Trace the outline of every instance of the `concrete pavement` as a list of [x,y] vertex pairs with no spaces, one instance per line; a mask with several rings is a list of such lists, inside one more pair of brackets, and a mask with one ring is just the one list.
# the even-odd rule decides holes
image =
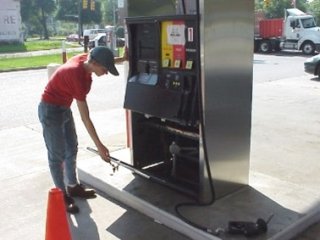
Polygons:
[[[254,86],[252,136],[250,178],[250,187],[218,200],[214,205],[201,209],[185,209],[185,213],[196,222],[213,229],[220,227],[226,227],[226,223],[231,220],[250,221],[255,220],[259,217],[266,219],[273,213],[273,218],[269,224],[268,234],[253,239],[303,239],[307,238],[315,240],[320,237],[320,228],[318,224],[309,230],[303,231],[309,226],[320,221],[320,211],[318,186],[320,182],[317,177],[320,166],[318,161],[320,137],[318,133],[320,126],[318,118],[320,111],[317,107],[319,103],[320,83],[318,79],[306,74],[299,77],[257,84]],[[194,232],[184,229],[178,218],[174,225],[170,218],[166,218],[167,213],[176,216],[172,208],[176,204],[185,200],[181,195],[167,191],[155,184],[146,183],[134,177],[130,173],[115,177],[106,176],[103,165],[99,162],[94,162],[80,166],[82,179],[90,184],[153,218],[160,215],[162,224],[178,229],[193,239],[201,239],[193,236]],[[218,238],[205,237],[202,239],[244,239],[240,237],[222,233]],[[122,159],[126,159],[127,154],[122,151],[112,153]],[[153,212],[152,206],[156,206],[163,213]]]
[[[258,216],[267,218],[270,213],[274,213],[275,217],[270,223],[270,230],[268,234],[256,239],[275,239],[316,240],[320,239],[320,223],[304,231],[304,229],[320,220],[319,209],[320,195],[318,189],[320,182],[318,175],[320,167],[319,157],[320,107],[320,82],[308,74],[302,77],[258,84],[254,86],[253,107],[251,163],[250,170],[250,188],[217,202],[212,212],[197,209],[195,214],[201,214],[200,223],[216,226],[216,218],[221,225],[227,214],[227,219],[251,220]],[[73,239],[79,240],[132,239],[166,239],[185,240],[190,238],[130,207],[130,203],[125,205],[117,200],[117,192],[124,192],[145,201],[174,216],[171,201],[178,202],[186,198],[156,184],[135,177],[123,167],[114,175],[111,168],[100,160],[96,155],[85,149],[93,145],[74,110],[79,140],[79,173],[82,180],[96,186],[99,191],[99,198],[86,201],[77,200],[82,212],[69,218]],[[0,131],[0,142],[1,146],[0,159],[2,167],[0,177],[3,192],[0,196],[1,211],[0,226],[0,238],[13,240],[22,238],[38,240],[44,238],[46,215],[47,194],[52,185],[46,161],[46,153],[41,134],[40,124],[24,124],[10,128],[5,128]],[[124,110],[120,108],[106,109],[95,105],[91,115],[103,140],[116,156],[120,156],[125,149],[126,141]],[[18,90],[10,92],[11,96],[1,94],[1,103],[15,96]],[[246,239],[241,237],[222,235],[220,239]],[[161,193],[168,193],[176,199],[159,198]],[[194,214],[190,209],[185,214]],[[40,83],[44,85],[45,75]],[[248,194],[254,197],[248,199]],[[296,236],[302,230],[302,235]]]
[[[0,180],[3,192],[0,196],[1,213],[0,222],[0,238],[14,240],[23,238],[36,240],[44,239],[45,231],[48,192],[53,186],[48,168],[46,157],[46,152],[41,132],[41,126],[35,122],[37,115],[37,104],[47,80],[47,72],[41,70],[34,81],[28,81],[29,71],[11,73],[18,77],[18,80],[10,79],[11,83],[1,81],[0,97],[2,104],[0,116],[0,141],[1,149],[0,153],[1,169]],[[133,209],[122,204],[100,191],[99,196],[95,199],[87,201],[76,199],[77,203],[81,208],[81,213],[77,215],[69,215],[69,221],[73,239],[82,240],[115,239],[142,239],[147,236],[157,240],[174,238],[180,240],[189,239],[179,233],[161,225]],[[125,124],[124,111],[114,99],[113,95],[118,95],[123,93],[114,86],[106,99],[105,88],[109,88],[116,82],[120,82],[119,78],[112,78],[107,82],[103,79],[98,79],[92,90],[94,94],[89,97],[92,118],[105,144],[113,151],[124,148],[126,143],[125,136]],[[88,146],[92,146],[92,142],[82,124],[76,109],[74,112],[79,142],[78,162],[80,166],[84,162],[89,163],[98,157],[85,149]],[[20,120],[16,120],[16,114],[23,111],[27,114]],[[107,168],[107,174],[111,174],[112,170],[108,165],[104,164]],[[110,102],[107,109],[102,107],[106,102]],[[3,73],[3,80],[8,78],[8,73]],[[123,66],[118,67],[123,73]],[[102,84],[104,88],[98,88]]]

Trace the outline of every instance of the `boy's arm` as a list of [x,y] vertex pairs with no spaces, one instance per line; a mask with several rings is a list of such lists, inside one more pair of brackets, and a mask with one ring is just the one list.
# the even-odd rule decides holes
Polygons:
[[124,53],[125,54],[121,57],[115,57],[114,59],[115,63],[120,63],[128,60],[128,50],[126,46]]
[[81,101],[77,100],[77,104],[80,114],[82,121],[84,124],[90,136],[97,148],[100,156],[102,159],[108,162],[110,161],[110,159],[109,150],[103,144],[100,140],[98,136],[94,126],[90,118],[90,116],[88,106],[86,101]]

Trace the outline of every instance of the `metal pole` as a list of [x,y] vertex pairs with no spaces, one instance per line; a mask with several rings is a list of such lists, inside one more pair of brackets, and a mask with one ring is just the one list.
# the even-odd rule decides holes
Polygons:
[[116,26],[116,20],[115,7],[115,2],[116,1],[112,0],[113,14],[113,26]]
[[82,19],[82,0],[79,0],[78,15],[78,43],[81,44],[82,29],[81,25]]
[[65,63],[66,63],[67,59],[66,51],[65,42],[66,41],[62,41],[62,62]]
[[292,0],[292,4],[295,9],[296,7],[296,0]]

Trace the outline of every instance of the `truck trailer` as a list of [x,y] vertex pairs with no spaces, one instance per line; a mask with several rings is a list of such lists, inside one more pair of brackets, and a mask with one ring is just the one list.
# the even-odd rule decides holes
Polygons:
[[285,10],[285,18],[279,18],[265,19],[263,12],[255,12],[255,24],[254,47],[255,52],[269,53],[274,51],[287,50],[298,50],[308,55],[313,55],[315,51],[319,52],[320,46],[320,28],[316,24],[316,22],[313,16],[305,13],[300,10],[295,8]]

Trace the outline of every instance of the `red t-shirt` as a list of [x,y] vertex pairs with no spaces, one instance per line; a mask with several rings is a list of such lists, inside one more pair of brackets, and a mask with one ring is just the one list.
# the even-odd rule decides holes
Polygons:
[[83,53],[72,58],[64,64],[59,67],[54,73],[50,79],[42,95],[42,100],[47,103],[62,106],[70,107],[73,100],[74,99],[82,101],[86,100],[86,96],[89,92],[91,87],[92,80],[91,73],[86,72],[83,64],[87,59],[87,54]]

